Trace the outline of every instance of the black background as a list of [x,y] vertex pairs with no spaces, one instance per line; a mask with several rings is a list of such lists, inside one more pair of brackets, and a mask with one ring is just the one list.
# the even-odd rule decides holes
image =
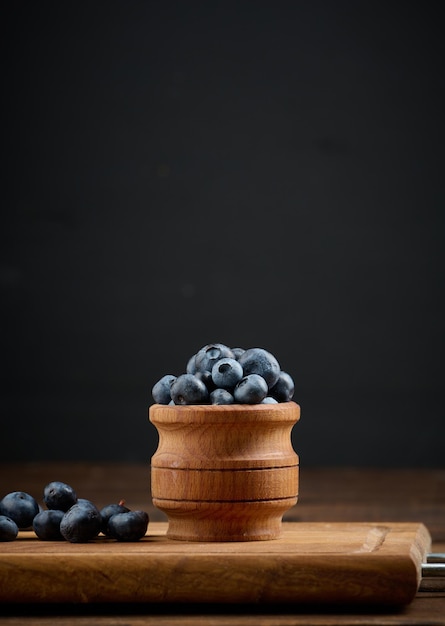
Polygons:
[[153,384],[165,373],[182,374],[189,356],[209,342],[269,349],[296,381],[295,400],[302,405],[302,419],[294,429],[294,446],[304,465],[442,465],[445,434],[443,406],[444,134],[443,31],[434,2],[257,1],[163,2],[124,1],[14,2],[2,4],[3,73],[3,166],[1,278],[3,389],[1,460],[150,460],[158,438],[147,418]]

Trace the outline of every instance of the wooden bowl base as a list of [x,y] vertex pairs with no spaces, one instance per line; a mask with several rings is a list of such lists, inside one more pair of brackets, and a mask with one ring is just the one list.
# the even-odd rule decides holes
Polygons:
[[284,513],[297,503],[297,497],[287,498],[267,501],[221,502],[183,502],[153,498],[153,504],[167,515],[169,521],[167,535],[169,539],[188,541],[203,542],[263,541],[277,539],[282,537],[282,520]]

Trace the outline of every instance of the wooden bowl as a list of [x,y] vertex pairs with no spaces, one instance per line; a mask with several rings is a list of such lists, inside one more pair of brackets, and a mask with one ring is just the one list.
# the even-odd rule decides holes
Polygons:
[[299,459],[291,444],[291,430],[300,417],[300,406],[293,402],[275,404],[241,405],[190,405],[184,406],[152,405],[149,410],[149,418],[158,431],[159,445],[151,461],[151,485],[153,504],[167,515],[169,521],[167,534],[168,538],[195,541],[239,541],[276,539],[282,535],[282,518],[285,512],[298,502]]

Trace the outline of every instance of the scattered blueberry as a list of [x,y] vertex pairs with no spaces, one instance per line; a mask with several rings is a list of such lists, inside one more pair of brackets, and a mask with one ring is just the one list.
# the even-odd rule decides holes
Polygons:
[[103,534],[107,536],[109,535],[108,528],[108,523],[110,518],[114,515],[119,514],[126,513],[130,511],[123,503],[114,503],[105,506],[100,510],[101,520],[101,530]]
[[0,503],[0,515],[8,517],[15,522],[19,529],[25,529],[31,526],[34,518],[39,512],[39,506],[34,497],[27,493],[22,491],[15,491],[4,496]]
[[235,388],[234,393],[235,401],[241,404],[255,404],[262,403],[268,392],[268,387],[264,378],[257,374],[249,374],[241,379]]
[[0,515],[0,541],[4,542],[8,541],[12,541],[18,536],[19,529],[15,521],[8,517],[4,515]]
[[83,498],[79,498],[76,503],[79,506],[89,510],[93,510],[98,513],[100,514],[99,510],[93,502],[88,499]]
[[152,396],[156,403],[163,404],[168,404],[171,400],[171,386],[176,379],[176,376],[170,375],[165,375],[153,386],[152,391]]
[[109,536],[119,541],[137,541],[144,537],[148,526],[149,518],[147,513],[143,511],[128,511],[128,512],[116,514],[110,517],[107,528]]
[[60,524],[60,531],[64,539],[72,543],[85,543],[95,538],[99,533],[101,529],[101,517],[100,513],[95,506],[90,506],[84,503],[75,503],[64,515]]
[[209,398],[209,393],[205,384],[194,375],[190,374],[182,374],[176,379],[171,388],[171,396],[175,404],[183,405],[192,404],[204,404],[208,402]]
[[[44,487],[44,495],[47,505],[54,506],[57,501],[66,505],[66,495],[75,496],[75,503],[66,511],[59,509],[51,508],[43,509],[32,496],[25,492],[19,491],[8,493],[0,502],[0,541],[12,541],[17,538],[19,531],[32,529],[40,540],[55,541],[66,540],[72,543],[84,543],[96,538],[102,530],[106,536],[113,536],[120,541],[135,541],[141,538],[146,532],[149,520],[148,514],[142,511],[131,512],[122,499],[118,504],[109,504],[100,511],[92,501],[84,498],[77,498],[73,489],[65,483],[58,481],[53,481]],[[123,518],[122,525],[117,524],[112,535],[108,532],[109,519],[132,512],[129,518]]]
[[77,502],[77,496],[73,488],[69,485],[60,481],[53,481],[45,486],[44,491],[43,500],[48,509],[60,510],[65,512]]
[[60,527],[61,522],[64,515],[64,511],[52,509],[40,511],[33,520],[33,529],[39,539],[43,540],[52,541],[63,540],[64,538],[61,533]]
[[250,348],[243,353],[239,358],[239,362],[242,366],[245,375],[252,374],[258,374],[264,378],[269,388],[273,387],[278,380],[280,372],[280,366],[276,358],[269,352],[261,348]]
[[235,400],[232,394],[228,390],[219,388],[211,392],[210,397],[210,403],[213,405],[219,405],[234,404]]

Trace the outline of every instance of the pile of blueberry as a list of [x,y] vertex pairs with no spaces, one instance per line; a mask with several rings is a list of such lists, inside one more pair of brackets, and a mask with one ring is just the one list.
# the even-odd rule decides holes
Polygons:
[[205,345],[187,361],[186,373],[176,376],[167,373],[152,387],[152,396],[155,403],[181,405],[206,404],[220,405],[227,404],[251,404],[289,402],[294,395],[294,382],[290,375],[282,370],[275,356],[263,348],[232,348],[220,343]]
[[148,513],[141,511],[132,511],[125,506],[123,501],[105,506],[100,510],[89,500],[78,498],[73,488],[68,484],[58,481],[53,481],[44,487],[43,500],[47,508],[40,507],[36,499],[26,492],[16,491],[6,494],[0,502],[0,541],[11,541],[17,538],[19,530],[33,529],[39,539],[53,541],[64,540],[74,543],[85,543],[95,538],[101,533],[107,537],[120,541],[137,541],[145,535],[149,521]]

